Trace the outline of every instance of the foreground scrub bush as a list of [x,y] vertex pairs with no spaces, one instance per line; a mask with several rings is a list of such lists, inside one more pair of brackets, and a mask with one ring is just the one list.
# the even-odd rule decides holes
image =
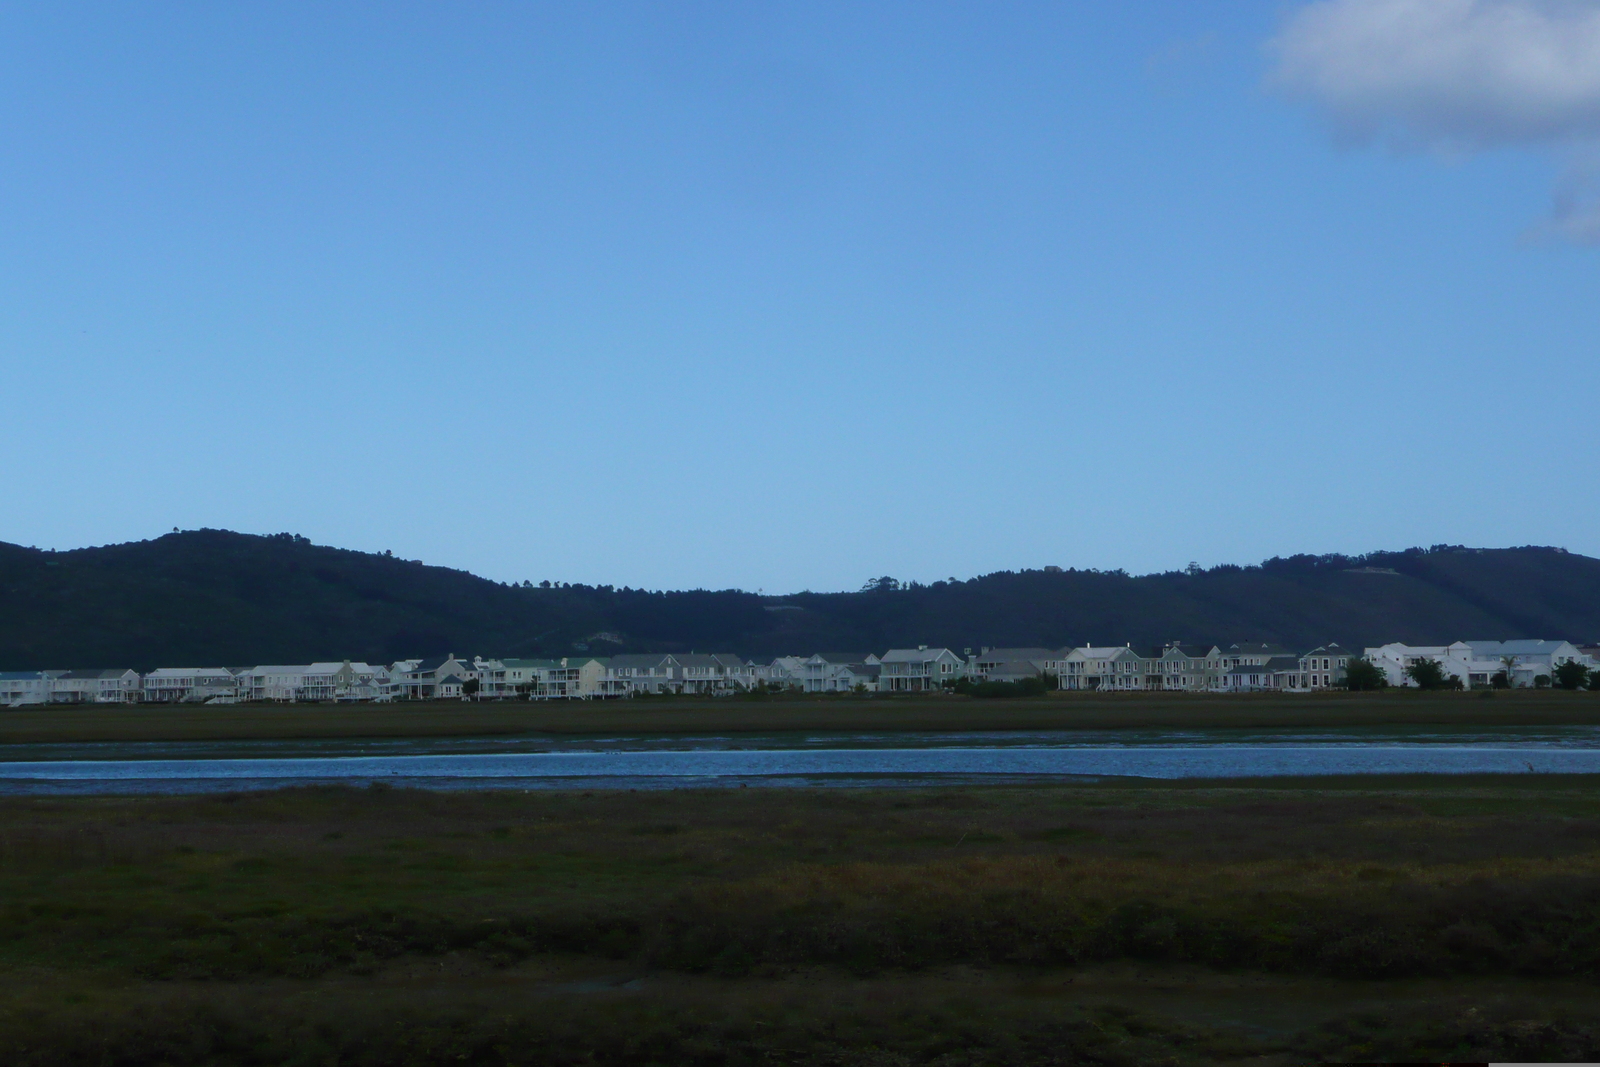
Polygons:
[[1336,883],[1266,896],[1246,880],[1177,902],[1171,886],[1140,886],[1138,880],[1103,882],[1103,875],[1129,872],[1088,868],[1066,872],[1049,860],[1017,860],[909,869],[868,866],[820,869],[684,894],[645,926],[645,955],[655,965],[730,974],[814,963],[839,965],[861,972],[968,962],[1073,965],[1122,958],[1374,978],[1496,972],[1538,975],[1600,975],[1600,877],[1553,876],[1516,884],[1476,880],[1460,885],[1362,887]]

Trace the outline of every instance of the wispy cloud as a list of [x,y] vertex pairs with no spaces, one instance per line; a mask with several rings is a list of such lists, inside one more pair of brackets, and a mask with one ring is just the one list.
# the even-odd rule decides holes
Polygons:
[[[1343,139],[1385,143],[1402,150],[1431,150],[1455,156],[1506,145],[1546,148],[1568,157],[1600,141],[1600,3],[1595,0],[1319,0],[1294,11],[1269,47],[1277,62],[1271,80],[1281,90],[1309,101],[1325,113]],[[1545,228],[1550,234],[1585,243],[1600,243],[1600,202],[1595,198],[1594,168],[1571,166],[1555,196],[1555,209]]]

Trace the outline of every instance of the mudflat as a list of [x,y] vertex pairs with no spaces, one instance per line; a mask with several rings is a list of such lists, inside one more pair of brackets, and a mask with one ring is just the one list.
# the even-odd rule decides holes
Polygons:
[[0,744],[145,741],[512,736],[522,734],[700,734],[788,731],[955,731],[1186,728],[1308,728],[1397,725],[1481,727],[1600,725],[1600,692],[1516,690],[1460,693],[1398,691],[1314,695],[1145,693],[1107,694],[1061,693],[1029,698],[979,699],[956,696],[718,698],[655,697],[626,700],[523,703],[449,701],[387,704],[48,706],[0,710]]
[[1334,1060],[1592,1059],[1600,1055],[1600,780],[1534,774],[900,789],[454,792],[325,787],[203,796],[0,800],[0,1059],[20,1063],[814,1063],[818,1064],[1287,1063]]

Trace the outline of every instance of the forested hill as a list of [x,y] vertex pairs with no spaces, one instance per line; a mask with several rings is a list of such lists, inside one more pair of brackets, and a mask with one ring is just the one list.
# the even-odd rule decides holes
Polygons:
[[347,658],[376,662],[441,653],[523,656],[630,651],[732,651],[755,658],[836,648],[877,650],[907,645],[1060,647],[1066,644],[1270,641],[1301,649],[1333,640],[1351,647],[1390,640],[1435,644],[1463,638],[1560,637],[1586,642],[1600,638],[1600,561],[1553,548],[1477,549],[1442,546],[1358,557],[1297,556],[1248,567],[1230,566],[1143,576],[1053,568],[902,587],[888,580],[865,592],[764,597],[739,591],[651,592],[602,586],[507,586],[466,573],[390,557],[316,546],[294,535],[256,536],[203,529],[136,543],[52,553],[0,543],[0,669],[288,663]]

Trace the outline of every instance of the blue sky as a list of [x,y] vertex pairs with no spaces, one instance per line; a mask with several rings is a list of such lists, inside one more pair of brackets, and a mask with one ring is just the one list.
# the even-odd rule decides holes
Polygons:
[[[492,577],[674,588],[848,589],[877,574],[924,580],[1047,564],[1144,570],[1418,544],[1553,544],[1600,555],[1600,257],[1593,193],[1600,92],[1585,79],[1600,51],[1576,53],[1567,82],[1533,84],[1518,65],[1544,38],[1587,41],[1595,6],[1534,0],[1245,0],[1219,4],[276,4],[0,5],[0,404],[0,457],[7,474],[0,540],[67,549],[204,526],[278,533],[464,568]],[[1416,20],[1402,42],[1375,39],[1396,7]]]

